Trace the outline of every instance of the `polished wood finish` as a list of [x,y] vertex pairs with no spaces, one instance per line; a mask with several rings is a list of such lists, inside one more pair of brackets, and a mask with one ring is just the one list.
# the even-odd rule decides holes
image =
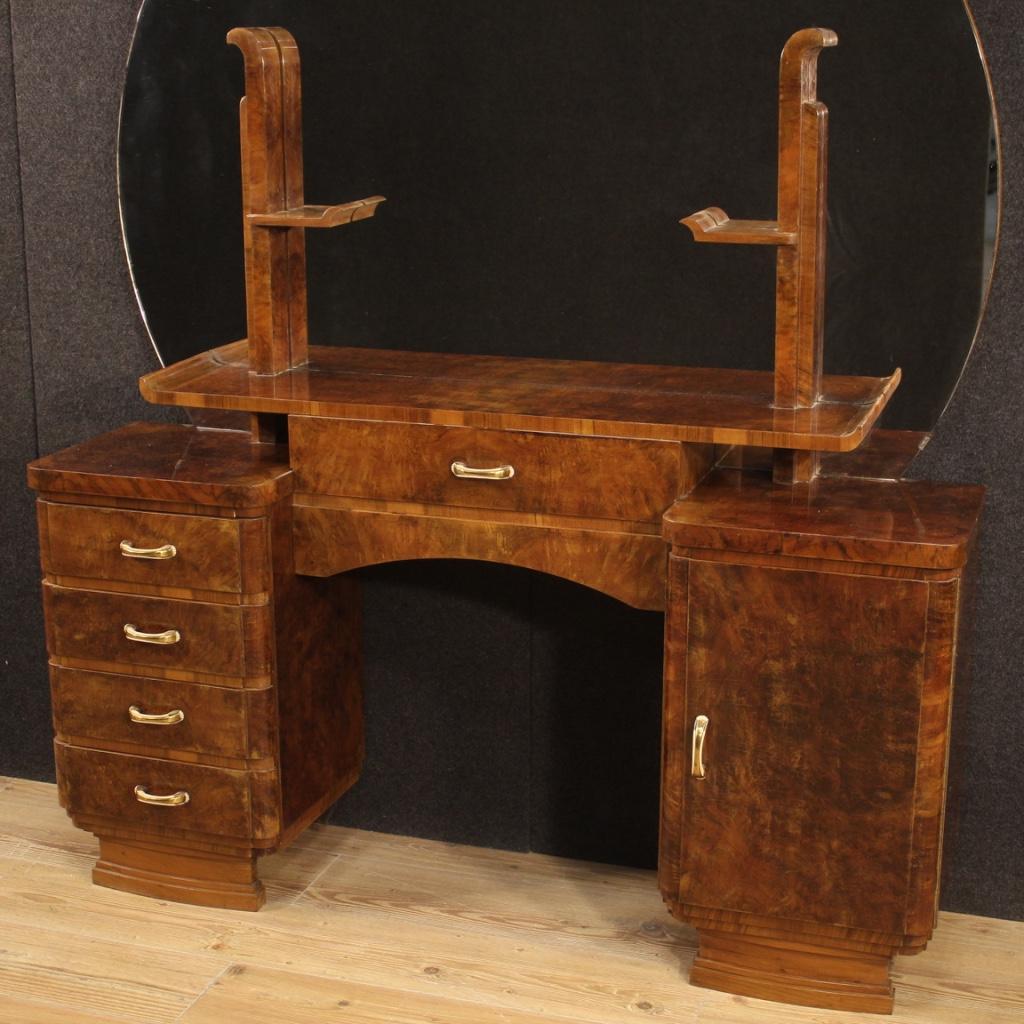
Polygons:
[[[133,748],[143,748],[154,756],[187,761],[216,758],[273,762],[277,758],[276,694],[272,688],[249,690],[62,668],[53,664],[51,668],[54,726],[58,738],[70,744],[128,752]],[[171,726],[133,722],[128,711],[134,705],[147,714],[164,714],[177,710],[182,712],[184,720]]]
[[135,838],[100,836],[98,858],[92,872],[92,879],[97,885],[158,899],[233,910],[255,911],[265,904],[265,890],[257,875],[256,853],[249,850],[202,850],[193,842],[181,846],[171,843]]
[[676,367],[311,346],[308,365],[277,376],[251,375],[244,343],[234,343],[146,375],[139,383],[144,398],[159,404],[358,419],[648,439],[848,452],[862,442],[899,382],[899,372],[887,378],[825,376],[822,382],[822,402],[811,409],[775,408],[773,375],[767,372]]
[[[233,680],[233,685],[262,684],[269,678],[272,653],[270,643],[270,614],[268,605],[235,606],[68,589],[48,583],[43,586],[50,654],[60,663],[83,666],[117,664],[125,671],[158,669],[160,674],[189,672],[196,677],[217,677]],[[172,629],[179,631],[181,641],[166,645],[135,642],[124,636],[125,623],[150,634]]]
[[466,558],[519,566],[565,578],[613,596],[631,606],[651,610],[664,609],[664,543],[655,533],[630,529],[629,525],[571,521],[559,524],[501,520],[492,513],[482,518],[460,516],[425,506],[397,508],[317,504],[295,506],[295,571],[322,577],[373,564],[417,558]]
[[[698,242],[777,245],[777,261],[774,402],[779,409],[813,408],[822,398],[822,359],[824,335],[828,109],[817,98],[817,63],[821,50],[838,44],[838,36],[829,29],[811,28],[796,32],[785,45],[780,60],[778,138],[778,200],[776,221],[732,221],[720,208],[710,208],[682,219]],[[794,446],[778,446],[786,450],[777,455],[776,480],[788,483],[806,482],[818,475],[818,457],[793,451]]]
[[[62,797],[72,817],[112,819],[127,826],[143,826],[243,839],[269,839],[280,830],[277,774],[272,771],[243,771],[74,747],[58,741],[55,745]],[[157,795],[185,791],[191,797],[185,805],[168,807],[147,805],[138,800],[133,789],[140,784]]]
[[383,197],[377,196],[337,206],[305,206],[304,197],[300,58],[293,36],[281,27],[234,29],[226,37],[244,56],[246,93],[239,105],[243,194],[243,227],[246,274],[247,336],[252,370],[261,374],[277,374],[307,361],[308,339],[304,228],[331,228],[372,217]]
[[[671,545],[666,632],[661,887],[672,913],[698,928],[701,943],[690,981],[740,994],[839,1009],[886,1013],[893,1007],[888,965],[894,953],[920,951],[930,938],[935,921],[961,575],[972,544],[982,500],[982,488],[894,480],[820,479],[797,487],[775,483],[767,473],[719,468],[665,515],[665,534]],[[704,778],[694,778],[689,758],[691,730],[697,715],[707,716]]]
[[[688,492],[707,471],[711,460],[711,446],[683,446],[676,443],[396,423],[387,423],[293,416],[288,429],[299,503],[305,493],[600,518],[657,523],[674,499]],[[476,467],[509,466],[514,474],[509,479],[491,480],[458,478],[451,467],[457,461]]]
[[[696,928],[700,942],[690,980],[729,992],[828,1008],[882,1012],[892,1009],[891,957],[926,945],[936,914],[952,689],[965,567],[975,539],[982,489],[899,479],[921,439],[886,437],[855,457],[900,379],[822,376],[827,110],[815,99],[817,54],[837,41],[829,30],[807,29],[789,39],[780,66],[778,220],[733,222],[715,207],[686,219],[698,240],[776,246],[778,263],[775,373],[307,347],[303,230],[370,217],[381,197],[330,208],[304,205],[298,49],[284,29],[236,29],[228,36],[245,54],[246,92],[241,113],[249,338],[145,376],[140,389],[150,401],[191,407],[246,432],[137,424],[33,463],[28,478],[40,495],[39,519],[60,795],[75,823],[100,837],[96,882],[135,893],[217,907],[256,909],[264,898],[256,857],[287,845],[358,778],[364,754],[357,584],[346,571],[389,560],[472,557],[554,573],[644,609],[666,610],[660,888],[672,914]],[[134,561],[137,546],[173,549],[173,557]]]
[[[234,594],[254,594],[269,589],[269,580],[262,571],[265,562],[260,556],[265,539],[261,522],[254,520],[235,520],[210,516],[173,515],[112,508],[96,508],[40,501],[38,507],[44,571],[53,577],[137,584],[144,587],[179,588],[219,591]],[[143,549],[172,545],[176,551],[171,558],[157,559],[126,557],[119,548],[123,540]]]
[[[267,915],[255,921],[228,909],[166,905],[88,886],[96,843],[73,827],[58,807],[53,785],[0,777],[0,876],[10,880],[0,904],[0,1019],[11,1024],[254,1024],[258,1022],[377,1024],[553,1024],[557,1022],[693,1024],[859,1024],[872,1018],[770,1003],[689,986],[679,980],[694,958],[697,938],[692,929],[664,914],[651,871],[318,825],[286,851],[259,861],[267,893]],[[1018,1024],[1024,1014],[1024,978],[1020,970],[1024,923],[945,913],[927,952],[899,961],[894,1024]]]
[[131,508],[148,507],[158,502],[177,506],[217,506],[221,515],[261,514],[263,509],[291,493],[292,479],[286,448],[267,445],[253,445],[245,434],[221,430],[200,430],[182,425],[134,423],[31,462],[28,468],[28,484],[36,491],[69,501],[86,495],[92,505],[100,504],[95,498],[129,499]]
[[672,545],[769,555],[782,555],[940,570],[963,567],[976,531],[984,493],[982,486],[956,486],[908,480],[821,479],[801,488],[778,487],[766,474],[719,469],[709,475],[690,501],[676,503],[665,515],[665,535]]
[[[265,899],[254,858],[286,844],[358,778],[363,754],[359,653],[359,596],[354,579],[307,580],[294,574],[291,511],[292,476],[285,448],[251,444],[249,435],[166,425],[136,424],[32,464],[29,481],[44,489],[39,515],[59,773],[64,802],[76,823],[101,837],[101,856],[93,876],[99,884],[161,898],[255,911]],[[175,557],[147,561],[122,557],[119,544],[127,530],[134,546],[175,544]],[[169,645],[138,644],[124,637],[125,621],[148,633],[175,628],[181,640]],[[188,790],[189,803],[174,807],[149,806],[135,799],[136,784],[160,795]],[[131,720],[131,708],[145,716],[181,712],[182,721],[161,725]]]

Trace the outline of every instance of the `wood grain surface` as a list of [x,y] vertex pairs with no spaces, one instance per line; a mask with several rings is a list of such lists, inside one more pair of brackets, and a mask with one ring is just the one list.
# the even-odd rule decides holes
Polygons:
[[[691,490],[710,466],[711,446],[664,442],[397,423],[388,423],[290,416],[289,445],[297,492],[528,512],[657,522],[673,500]],[[511,467],[514,475],[505,480],[458,479],[450,467],[457,461],[475,468]]]
[[821,387],[822,403],[810,409],[780,409],[775,406],[772,372],[489,356],[479,356],[320,346],[310,346],[308,364],[272,377],[250,373],[245,342],[238,342],[201,354],[140,378],[141,393],[148,401],[179,406],[519,430],[830,451],[851,451],[863,441],[899,382],[899,371],[887,378],[824,376]]
[[288,464],[287,448],[270,445],[253,445],[247,433],[156,423],[134,423],[31,462],[28,468],[28,483],[34,490],[64,495],[98,495],[123,498],[220,507],[241,511],[264,507],[290,493],[292,477]]
[[799,488],[775,484],[767,474],[716,469],[686,501],[676,503],[665,516],[665,535],[674,545],[764,555],[788,555],[856,563],[873,563],[929,569],[948,569],[963,566],[976,531],[984,494],[984,487],[901,480],[820,479]]
[[[264,860],[268,910],[255,918],[232,911],[167,904],[88,884],[97,842],[67,821],[49,784],[0,779],[0,928],[0,1020],[21,1024],[173,1024],[260,1024],[271,1021],[317,1024],[336,1019],[358,1024],[447,1022],[471,1024],[555,1022],[630,1024],[646,1020],[677,1024],[803,1024],[878,1021],[873,1015],[829,1013],[690,987],[682,980],[694,955],[696,934],[664,913],[650,872],[316,826],[287,851]],[[928,952],[898,962],[895,1024],[1017,1024],[1024,1012],[1024,986],[1019,967],[1024,924],[945,914]]]

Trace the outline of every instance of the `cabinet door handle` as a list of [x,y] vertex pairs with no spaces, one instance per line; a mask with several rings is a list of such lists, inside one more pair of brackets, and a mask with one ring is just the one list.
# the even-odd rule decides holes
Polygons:
[[694,722],[692,736],[691,767],[691,777],[698,779],[705,779],[706,771],[703,757],[704,743],[709,723],[708,717],[704,715],[698,715]]
[[164,544],[156,547],[148,548],[135,547],[130,540],[121,540],[119,547],[121,556],[139,559],[162,560],[174,558],[178,552],[173,544]]
[[516,474],[513,466],[508,464],[494,467],[472,467],[458,460],[451,463],[451,472],[455,477],[465,479],[496,480],[509,480]]
[[144,712],[136,705],[130,705],[129,710],[129,718],[133,723],[166,726],[181,724],[185,717],[183,710],[177,709],[164,713],[153,714]]
[[138,785],[133,788],[136,799],[141,803],[156,806],[172,807],[181,806],[188,803],[191,795],[185,791],[179,791],[164,795],[149,793],[144,786]]
[[180,633],[175,629],[170,629],[155,633],[140,632],[134,625],[126,623],[123,628],[124,635],[127,639],[135,642],[159,645],[170,645],[178,643],[181,639]]

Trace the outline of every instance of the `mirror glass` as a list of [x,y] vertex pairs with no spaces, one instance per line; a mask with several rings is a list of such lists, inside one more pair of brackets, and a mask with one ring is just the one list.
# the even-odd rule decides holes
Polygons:
[[223,38],[235,25],[282,25],[294,33],[302,54],[307,203],[339,203],[379,193],[389,197],[374,220],[307,235],[311,342],[318,344],[770,369],[773,343],[774,255],[767,247],[697,246],[678,219],[708,205],[721,206],[736,218],[772,219],[775,214],[778,53],[791,32],[814,23],[838,31],[840,46],[821,55],[818,93],[831,112],[826,372],[884,376],[900,365],[905,377],[883,421],[887,426],[930,431],[954,388],[975,334],[987,286],[996,212],[992,111],[982,61],[963,0],[713,0],[515,0],[485,5],[464,0],[346,0],[146,0],[141,10],[124,89],[118,169],[126,247],[143,314],[163,363],[245,336],[237,103],[243,92],[242,55]]

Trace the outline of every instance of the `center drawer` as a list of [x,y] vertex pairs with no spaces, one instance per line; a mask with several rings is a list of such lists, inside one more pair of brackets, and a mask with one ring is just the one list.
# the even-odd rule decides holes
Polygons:
[[672,442],[458,427],[291,416],[289,423],[291,461],[301,493],[638,521],[659,521],[664,511],[702,475],[707,457],[706,447]]

